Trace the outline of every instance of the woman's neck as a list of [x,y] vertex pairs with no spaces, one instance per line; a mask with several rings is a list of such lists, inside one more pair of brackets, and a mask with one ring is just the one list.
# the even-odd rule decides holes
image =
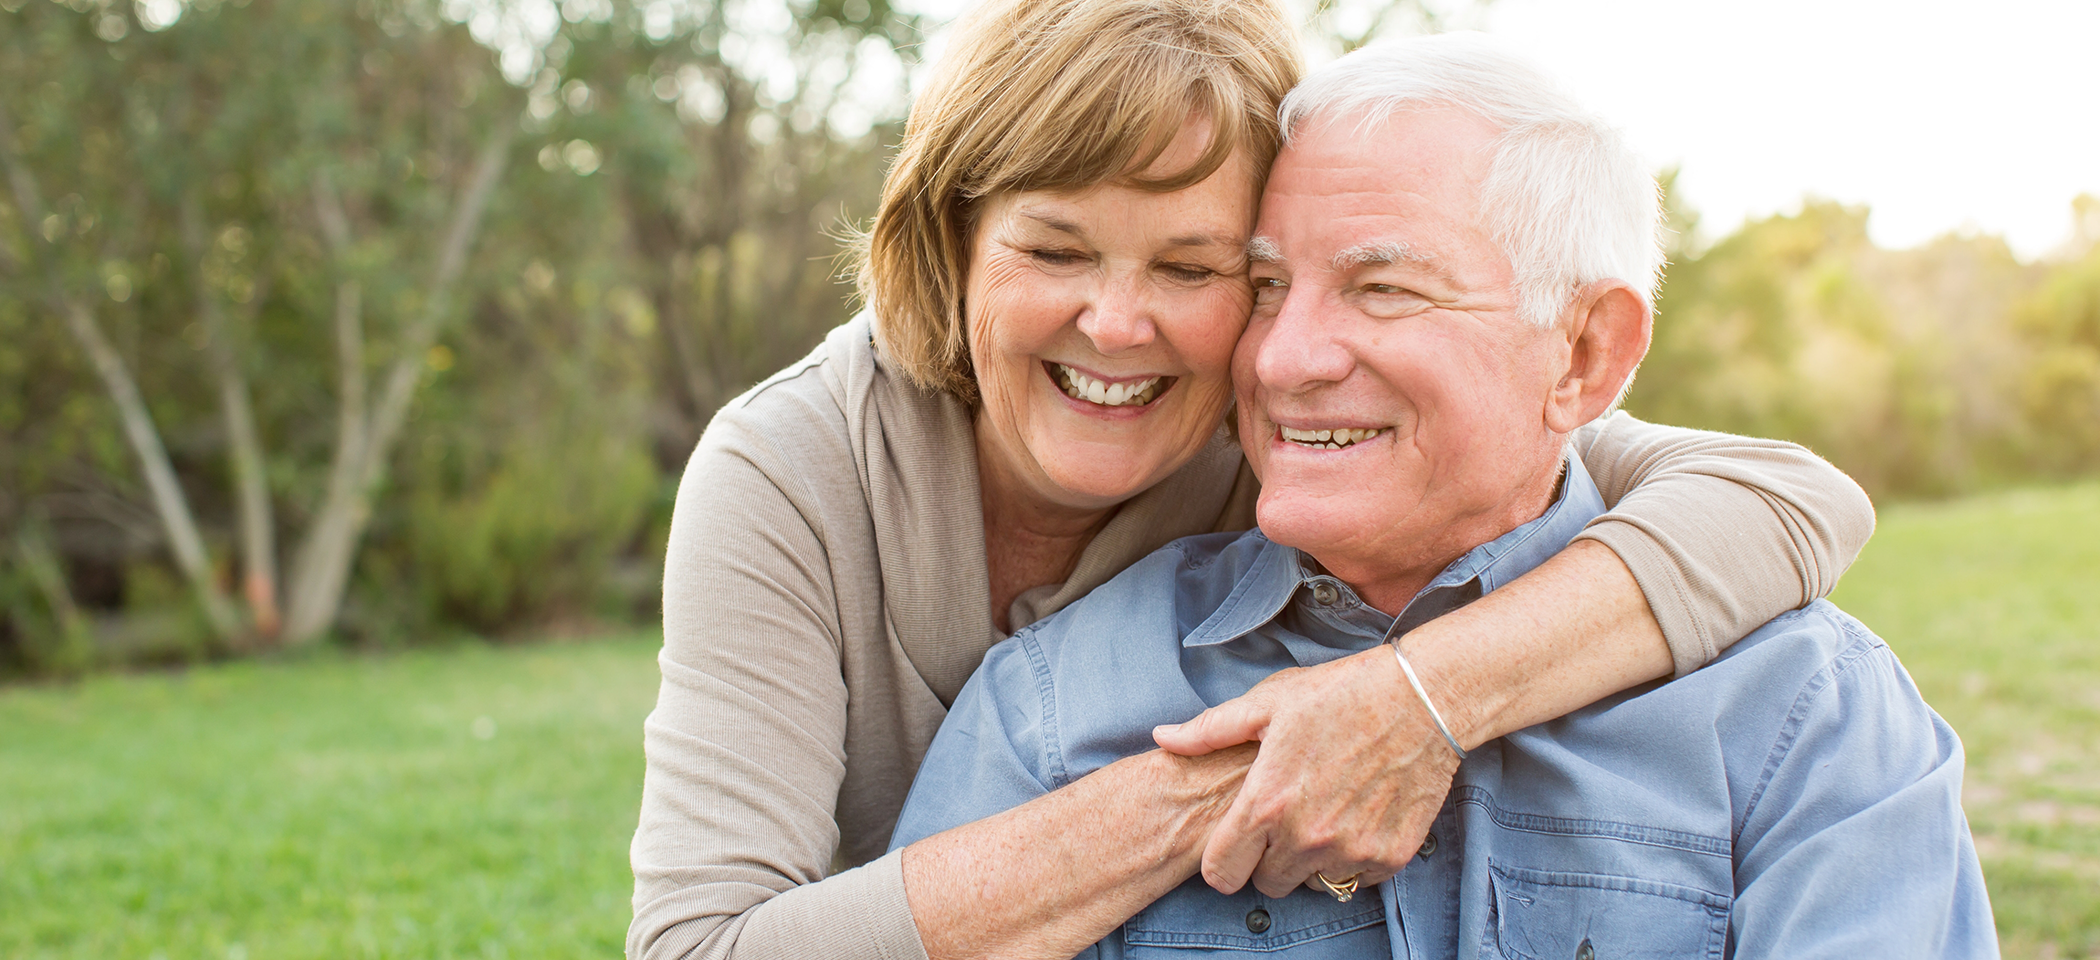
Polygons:
[[1069,577],[1081,553],[1113,514],[1117,507],[1089,508],[1059,504],[1038,493],[1015,469],[978,442],[977,453],[991,608],[995,626],[1003,633],[1013,630],[1007,615],[1014,600],[1025,591],[1041,585],[1061,583]]

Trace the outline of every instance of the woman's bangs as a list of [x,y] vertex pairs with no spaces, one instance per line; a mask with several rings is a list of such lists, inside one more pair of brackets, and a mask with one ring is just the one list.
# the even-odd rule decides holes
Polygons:
[[[1229,86],[1221,85],[1185,57],[1104,59],[1064,74],[1028,117],[1008,142],[1036,148],[1013,150],[996,162],[973,194],[1035,189],[1076,190],[1111,182],[1163,193],[1198,184],[1221,167],[1240,146],[1246,120]],[[1211,119],[1208,141],[1200,155],[1183,169],[1147,175],[1188,123],[1197,118]]]

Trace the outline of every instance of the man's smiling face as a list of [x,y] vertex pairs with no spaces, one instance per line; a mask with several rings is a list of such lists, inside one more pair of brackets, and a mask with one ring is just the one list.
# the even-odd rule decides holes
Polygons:
[[1519,318],[1511,264],[1480,221],[1480,195],[1498,130],[1472,113],[1446,108],[1413,108],[1364,126],[1352,115],[1312,120],[1283,152],[1271,172],[1252,248],[1257,307],[1233,358],[1240,436],[1263,487],[1257,517],[1268,537],[1309,553],[1383,609],[1398,610],[1427,579],[1466,551],[1538,515],[1552,492],[1564,437],[1548,428],[1543,412],[1568,342]]

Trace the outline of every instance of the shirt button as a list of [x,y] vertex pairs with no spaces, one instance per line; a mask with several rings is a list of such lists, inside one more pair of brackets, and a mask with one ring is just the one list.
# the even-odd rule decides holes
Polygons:
[[1257,908],[1248,913],[1246,917],[1246,925],[1249,931],[1258,934],[1264,933],[1271,927],[1271,919],[1269,914],[1265,909]]
[[1314,599],[1322,606],[1333,605],[1339,598],[1339,592],[1333,584],[1325,582],[1315,584],[1313,591]]
[[1434,855],[1438,847],[1438,841],[1435,835],[1433,833],[1426,835],[1418,851],[1419,856],[1426,859]]
[[1575,960],[1595,960],[1595,951],[1589,939],[1585,938],[1578,947],[1575,953]]

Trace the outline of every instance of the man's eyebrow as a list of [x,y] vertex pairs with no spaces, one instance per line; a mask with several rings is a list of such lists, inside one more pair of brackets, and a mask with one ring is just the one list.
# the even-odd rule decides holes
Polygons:
[[1430,252],[1416,249],[1403,241],[1377,241],[1357,245],[1340,251],[1333,257],[1332,268],[1337,272],[1344,272],[1361,267],[1400,264],[1411,264],[1421,266],[1440,276],[1448,279],[1451,275],[1438,256]]
[[1280,263],[1283,259],[1279,245],[1271,238],[1263,236],[1255,236],[1246,243],[1245,254],[1250,263]]

